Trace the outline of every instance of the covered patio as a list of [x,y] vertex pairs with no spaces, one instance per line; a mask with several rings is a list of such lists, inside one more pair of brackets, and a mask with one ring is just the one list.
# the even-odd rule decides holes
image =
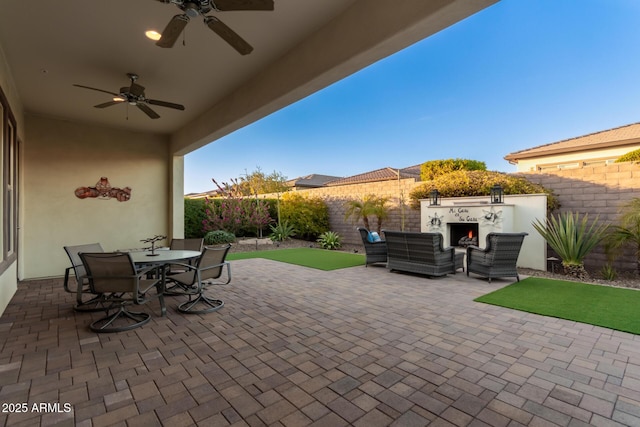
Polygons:
[[3,425],[72,425],[89,426],[122,425],[237,425],[320,426],[437,425],[442,426],[593,425],[607,426],[640,425],[640,340],[634,335],[473,302],[474,298],[510,283],[496,278],[492,283],[458,274],[436,279],[387,272],[383,267],[357,267],[327,272],[261,259],[232,261],[233,283],[215,289],[215,295],[227,303],[219,312],[187,316],[176,312],[177,298],[168,298],[169,316],[160,318],[156,304],[151,323],[128,333],[94,334],[86,327],[95,314],[73,312],[73,296],[63,292],[59,278],[22,282],[0,321],[0,402],[59,403],[59,413],[0,413]]

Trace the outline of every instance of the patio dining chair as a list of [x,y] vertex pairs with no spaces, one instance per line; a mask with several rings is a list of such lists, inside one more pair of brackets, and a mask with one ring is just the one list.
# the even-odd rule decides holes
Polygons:
[[[203,251],[204,238],[189,238],[187,239],[172,239],[169,250],[189,250],[201,252]],[[170,296],[178,295],[184,292],[184,286],[177,282],[173,282],[170,286],[165,289],[165,295]],[[169,264],[166,268],[166,275],[173,275],[188,271],[185,268],[177,264]],[[181,262],[184,264],[194,265],[195,260]]]
[[492,278],[507,277],[515,277],[519,282],[519,277],[517,269],[517,261],[524,239],[529,234],[524,232],[520,233],[492,233],[487,233],[486,240],[486,245],[484,249],[474,246],[467,247],[467,276],[471,273],[487,278],[490,284]]
[[[79,254],[82,252],[105,252],[99,243],[91,243],[82,245],[64,246],[64,249],[68,256],[71,262],[71,266],[66,268],[63,285],[66,292],[72,293],[76,294],[76,303],[73,309],[80,312],[86,312],[101,311],[106,308],[104,299],[101,294],[97,294],[93,293],[89,286],[89,283],[86,277],[86,271]],[[69,277],[72,270],[75,276],[75,286],[74,288]],[[88,299],[83,299],[87,294],[92,296]]]
[[[230,283],[231,279],[231,270],[229,262],[225,261],[226,257],[231,245],[227,245],[219,247],[205,247],[200,257],[196,259],[194,265],[186,264],[179,264],[188,271],[167,277],[167,281],[172,281],[180,285],[180,288],[175,288],[174,295],[181,289],[180,295],[185,295],[189,297],[188,301],[178,305],[178,311],[185,313],[202,314],[216,311],[224,306],[224,302],[219,299],[215,299],[210,297],[205,294],[208,286],[215,285],[224,285]],[[215,281],[223,275],[224,270],[226,270],[226,282]]]
[[[134,312],[127,309],[133,305],[143,305],[158,297],[161,307],[161,317],[167,313],[164,301],[162,276],[157,265],[137,270],[129,253],[113,252],[88,253],[81,251],[80,256],[86,270],[86,277],[93,293],[100,294],[109,305],[106,316],[91,323],[89,327],[93,332],[104,333],[127,331],[142,326],[150,321],[150,314],[145,312]],[[155,295],[148,295],[153,288],[157,288]],[[115,313],[109,313],[115,308]]]

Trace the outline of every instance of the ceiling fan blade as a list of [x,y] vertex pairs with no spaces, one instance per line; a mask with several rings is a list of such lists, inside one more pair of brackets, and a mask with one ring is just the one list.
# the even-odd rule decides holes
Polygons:
[[211,16],[207,16],[205,19],[205,24],[213,31],[217,34],[241,54],[244,55],[250,54],[254,47],[249,44],[230,28],[215,17]]
[[146,101],[148,104],[160,106],[179,110],[185,110],[185,107],[182,105],[174,103],[163,101],[151,99],[147,99]]
[[83,88],[101,92],[109,94],[113,96],[117,96],[119,95],[113,92],[100,89],[86,86],[83,85],[73,84],[73,86]]
[[103,108],[111,106],[117,104],[124,102],[122,101],[111,101],[96,105],[95,104],[94,108]]
[[175,15],[169,22],[163,31],[160,39],[156,43],[157,46],[164,48],[171,48],[175,43],[189,21],[189,16],[182,14],[184,15]]
[[274,0],[212,0],[211,4],[214,9],[221,11],[253,10],[258,11],[270,11],[274,10]]
[[143,103],[137,103],[136,106],[141,110],[149,117],[152,119],[157,119],[161,117],[153,110],[145,104]]

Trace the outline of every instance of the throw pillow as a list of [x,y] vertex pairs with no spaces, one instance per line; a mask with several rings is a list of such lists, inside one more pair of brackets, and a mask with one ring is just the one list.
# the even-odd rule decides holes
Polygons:
[[379,242],[382,240],[378,233],[376,232],[369,232],[367,239],[370,243],[374,243]]

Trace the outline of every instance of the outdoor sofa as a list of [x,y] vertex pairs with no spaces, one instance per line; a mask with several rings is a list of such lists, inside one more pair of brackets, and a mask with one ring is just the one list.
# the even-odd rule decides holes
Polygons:
[[434,276],[443,276],[447,274],[455,274],[457,268],[463,267],[464,253],[456,253],[453,247],[443,248],[443,235],[439,233],[428,233],[395,231],[383,230],[387,246],[387,268],[391,271],[395,270]]

